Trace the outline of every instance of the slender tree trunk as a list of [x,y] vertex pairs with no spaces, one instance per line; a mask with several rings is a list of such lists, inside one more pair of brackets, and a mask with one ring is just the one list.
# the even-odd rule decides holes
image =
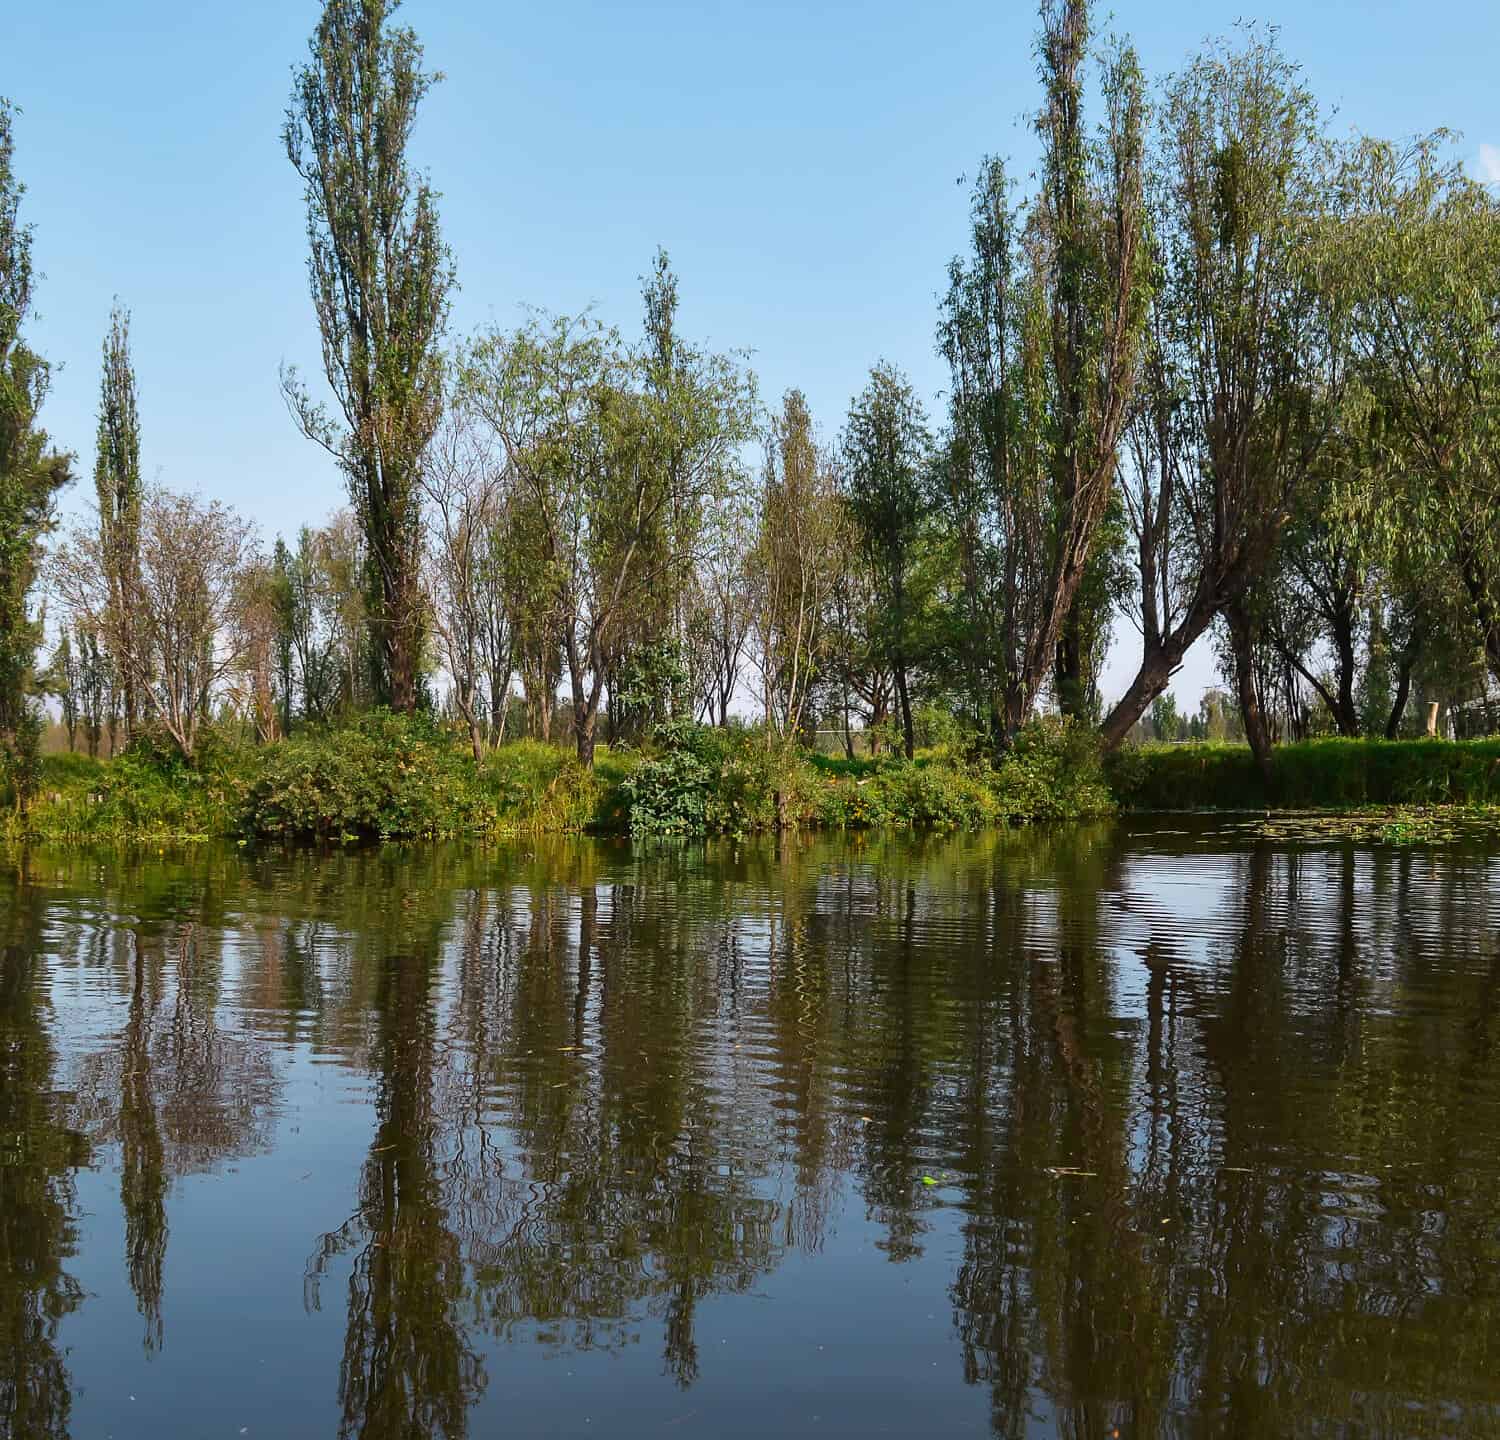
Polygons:
[[577,759],[587,768],[593,768],[596,742],[595,736],[597,713],[596,708],[589,705],[584,701],[574,698],[574,726]]
[[1337,655],[1338,689],[1335,718],[1340,734],[1351,739],[1360,735],[1360,719],[1354,693],[1356,664],[1354,627],[1355,619],[1352,609],[1345,607],[1335,616],[1333,626],[1335,650]]
[[894,678],[901,718],[905,758],[909,760],[914,759],[914,729],[906,666],[904,655],[899,654],[894,658],[893,667]]
[[1272,742],[1268,722],[1260,702],[1254,671],[1254,626],[1247,608],[1240,599],[1226,606],[1224,612],[1230,633],[1236,673],[1237,692],[1247,739],[1269,793],[1272,780]]
[[1085,692],[1082,631],[1082,608],[1079,595],[1075,594],[1060,629],[1056,652],[1055,687],[1060,711],[1065,716],[1078,720],[1086,720],[1088,712],[1087,696]]
[[567,668],[570,686],[574,736],[577,758],[587,768],[593,768],[596,739],[596,724],[603,690],[596,644],[591,646],[591,661],[588,668],[592,683],[586,690],[584,683],[585,668],[576,641],[569,632],[566,647]]
[[1419,651],[1416,643],[1410,643],[1403,649],[1399,663],[1397,685],[1389,717],[1385,726],[1385,738],[1393,740],[1398,737],[1401,723],[1410,697],[1412,677]]

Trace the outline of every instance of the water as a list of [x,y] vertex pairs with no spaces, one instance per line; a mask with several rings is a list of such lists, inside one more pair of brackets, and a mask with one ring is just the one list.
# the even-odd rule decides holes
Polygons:
[[851,839],[648,847],[587,841],[329,855],[10,856],[0,879],[0,1430],[13,1437],[337,1436],[1500,1436],[1500,854],[1257,844],[1235,827],[1173,823],[925,840]]

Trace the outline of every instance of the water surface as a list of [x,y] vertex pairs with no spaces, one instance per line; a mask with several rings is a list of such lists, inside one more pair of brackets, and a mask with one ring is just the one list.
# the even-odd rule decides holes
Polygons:
[[1500,1436],[1500,854],[1256,843],[1233,826],[1172,823],[922,839],[841,839],[642,847],[595,841],[267,856],[207,847],[176,856],[8,855],[0,875],[0,1435],[16,1437],[905,1436]]

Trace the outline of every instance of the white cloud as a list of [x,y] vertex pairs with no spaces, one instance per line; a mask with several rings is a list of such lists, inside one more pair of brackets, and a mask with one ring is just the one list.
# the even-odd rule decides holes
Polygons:
[[1479,147],[1477,160],[1474,169],[1477,178],[1486,184],[1500,185],[1500,146],[1483,142]]

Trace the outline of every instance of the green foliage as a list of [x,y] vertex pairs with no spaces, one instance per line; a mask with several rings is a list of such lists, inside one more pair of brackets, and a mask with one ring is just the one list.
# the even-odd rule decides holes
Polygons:
[[455,278],[450,253],[441,240],[434,190],[409,165],[406,151],[419,107],[437,77],[422,70],[422,48],[413,31],[390,23],[396,4],[388,0],[327,0],[309,47],[309,62],[297,71],[283,133],[287,156],[305,183],[310,287],[321,334],[325,371],[346,424],[341,425],[290,371],[284,377],[285,394],[303,431],[341,459],[364,534],[370,623],[374,634],[377,692],[399,710],[410,711],[417,702],[423,612],[419,576],[421,537],[417,486],[421,458],[441,410],[443,365],[440,346]]
[[1105,776],[1098,738],[1090,729],[1070,719],[1043,716],[1023,726],[995,770],[993,788],[1001,813],[1016,821],[1052,821],[1095,817],[1110,814],[1116,807]]
[[1076,819],[1110,813],[1115,806],[1103,776],[1097,744],[1089,732],[1071,723],[1050,719],[1025,726],[998,767],[971,763],[945,749],[929,750],[908,761],[898,755],[872,760],[849,760],[822,756],[768,743],[763,730],[727,730],[681,725],[670,731],[670,743],[639,765],[621,784],[632,834],[752,833],[777,827],[859,829],[890,827],[921,830],[975,829],[998,822]]
[[50,368],[21,338],[21,326],[30,314],[32,297],[31,230],[19,220],[19,204],[25,189],[13,175],[11,107],[0,97],[0,771],[0,780],[23,804],[37,780],[35,717],[31,714],[35,653],[42,629],[30,606],[46,534],[53,525],[53,495],[70,479],[68,458],[51,452],[47,434],[35,423],[50,385]]
[[487,757],[481,774],[493,809],[492,831],[522,830],[555,833],[590,829],[621,830],[627,825],[621,795],[623,781],[635,766],[629,755],[602,747],[596,750],[594,768],[581,764],[575,756],[557,746],[528,738],[505,745]]
[[1246,745],[1216,743],[1142,747],[1122,751],[1109,758],[1108,775],[1112,790],[1124,808],[1140,810],[1306,808],[1347,809],[1371,805],[1444,804],[1492,804],[1500,802],[1500,739],[1452,743],[1439,740],[1396,741],[1329,738],[1275,748],[1269,789]]
[[41,760],[34,802],[25,816],[13,816],[0,832],[12,839],[31,837],[53,840],[103,842],[203,839],[234,834],[252,757],[257,753],[219,740],[205,741],[197,765],[188,765],[171,742],[159,743],[146,733],[113,761],[105,762],[79,754],[50,755]]
[[712,728],[677,721],[658,732],[659,752],[641,761],[620,785],[631,834],[741,834],[770,829],[779,824],[807,824],[812,817],[816,780],[801,753],[779,743],[769,743],[765,730]]
[[0,798],[10,799],[23,814],[27,810],[37,790],[41,774],[40,742],[43,726],[41,716],[31,709],[24,709],[17,716],[8,733],[0,734]]
[[664,747],[660,753],[640,763],[623,783],[631,834],[702,834],[708,829],[708,800],[722,763],[715,731],[699,726],[671,723],[658,731]]
[[424,716],[401,716],[377,709],[347,727],[304,736],[268,748],[246,795],[241,824],[247,832],[259,836],[328,840],[454,836],[484,829],[490,812],[480,774],[448,736]]

